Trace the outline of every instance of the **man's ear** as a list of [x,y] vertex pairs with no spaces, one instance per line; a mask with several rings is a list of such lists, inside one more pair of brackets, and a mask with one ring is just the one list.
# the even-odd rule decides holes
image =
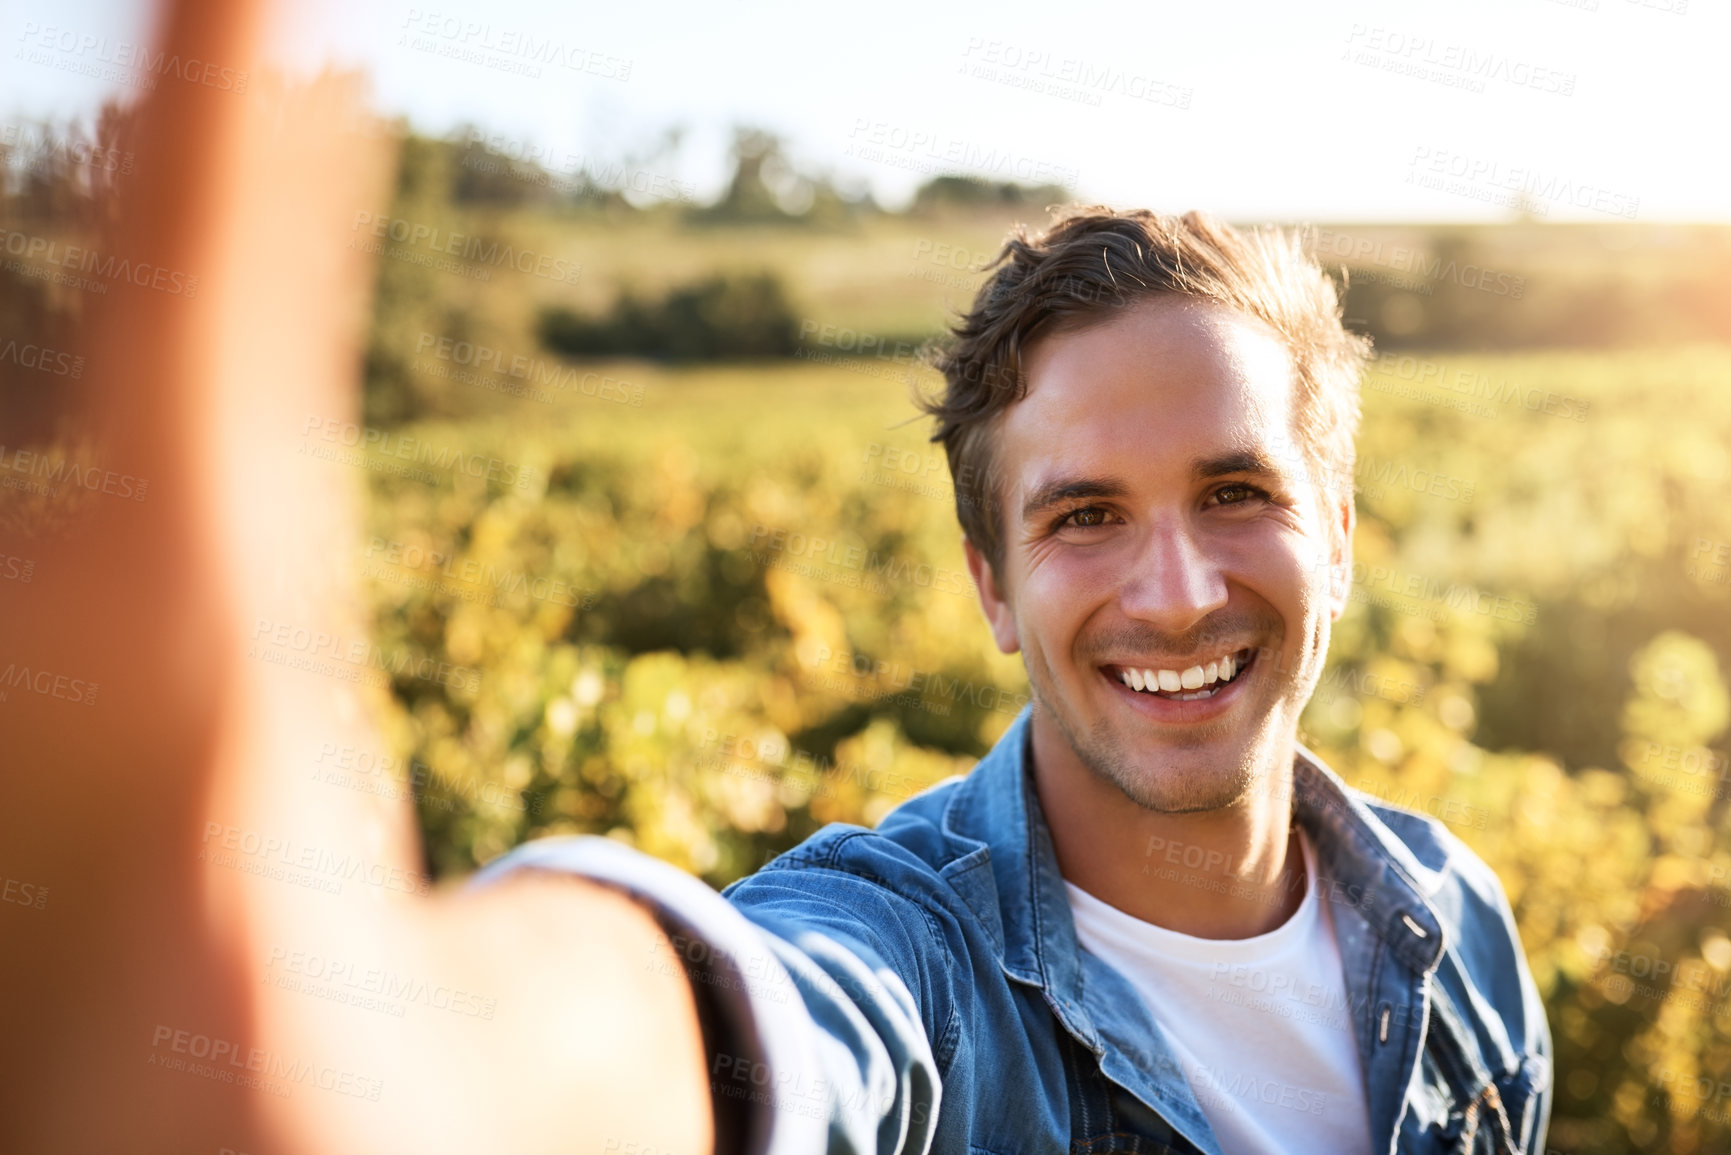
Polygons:
[[963,547],[968,568],[976,586],[984,613],[993,633],[995,641],[1001,652],[1008,654],[1019,652],[1020,647],[1012,608],[1001,590],[990,563],[968,538],[963,536]]
[[1337,499],[1331,512],[1334,522],[1332,528],[1337,536],[1331,551],[1330,578],[1330,603],[1332,620],[1338,621],[1349,604],[1352,580],[1352,542],[1356,521],[1354,493],[1350,485]]

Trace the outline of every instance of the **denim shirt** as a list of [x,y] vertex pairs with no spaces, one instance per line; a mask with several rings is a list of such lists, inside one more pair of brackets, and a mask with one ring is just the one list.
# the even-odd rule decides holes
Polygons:
[[[519,867],[571,871],[633,892],[661,915],[673,954],[645,965],[683,965],[729,1027],[709,1056],[712,1095],[749,1105],[747,1150],[787,1155],[817,1151],[1002,1155],[1222,1153],[1162,1030],[1124,977],[1078,945],[1066,893],[1030,771],[1028,708],[970,774],[944,782],[901,804],[875,830],[835,823],[718,896],[696,879],[605,838],[533,841],[487,867],[478,883]],[[1490,869],[1437,821],[1373,800],[1346,785],[1302,747],[1294,762],[1295,813],[1318,850],[1317,894],[1331,903],[1350,1015],[1365,1078],[1373,1152],[1542,1154],[1549,1113],[1551,1037],[1501,886]]]

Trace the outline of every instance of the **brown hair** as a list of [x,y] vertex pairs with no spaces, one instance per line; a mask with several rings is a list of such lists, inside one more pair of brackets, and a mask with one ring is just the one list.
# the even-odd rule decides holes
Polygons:
[[1098,206],[1068,209],[1041,235],[1031,240],[1019,225],[990,267],[995,269],[932,360],[947,382],[941,396],[919,398],[919,405],[939,423],[932,440],[944,444],[955,487],[957,515],[965,534],[1001,575],[1004,551],[994,455],[996,418],[1027,393],[1022,354],[1036,338],[1101,322],[1115,309],[1160,295],[1191,296],[1229,306],[1266,323],[1281,336],[1293,358],[1296,380],[1294,440],[1322,489],[1350,488],[1359,415],[1358,377],[1371,345],[1343,327],[1335,284],[1305,252],[1299,235],[1273,228],[1240,231],[1201,212],[1178,217],[1141,210],[1119,212]]

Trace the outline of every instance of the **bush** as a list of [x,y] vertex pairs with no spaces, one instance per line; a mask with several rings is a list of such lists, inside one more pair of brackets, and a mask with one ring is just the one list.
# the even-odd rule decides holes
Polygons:
[[780,280],[771,273],[718,275],[674,289],[659,301],[644,301],[627,291],[604,318],[586,318],[561,307],[543,311],[538,326],[539,339],[551,350],[571,356],[640,356],[672,361],[690,361],[790,357],[796,349],[797,319]]
[[1070,190],[1059,184],[1028,185],[1015,182],[996,182],[963,175],[942,175],[925,182],[916,192],[911,211],[920,214],[943,210],[961,210],[1004,207],[1032,212],[1043,212],[1046,206],[1066,203],[1072,198]]

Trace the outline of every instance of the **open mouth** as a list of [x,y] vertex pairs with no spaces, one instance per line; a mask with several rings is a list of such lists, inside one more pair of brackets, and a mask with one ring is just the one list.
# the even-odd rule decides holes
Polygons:
[[1183,669],[1139,668],[1114,665],[1102,667],[1108,676],[1115,678],[1132,691],[1172,701],[1193,701],[1211,698],[1242,677],[1254,664],[1257,654],[1255,648],[1244,648]]

